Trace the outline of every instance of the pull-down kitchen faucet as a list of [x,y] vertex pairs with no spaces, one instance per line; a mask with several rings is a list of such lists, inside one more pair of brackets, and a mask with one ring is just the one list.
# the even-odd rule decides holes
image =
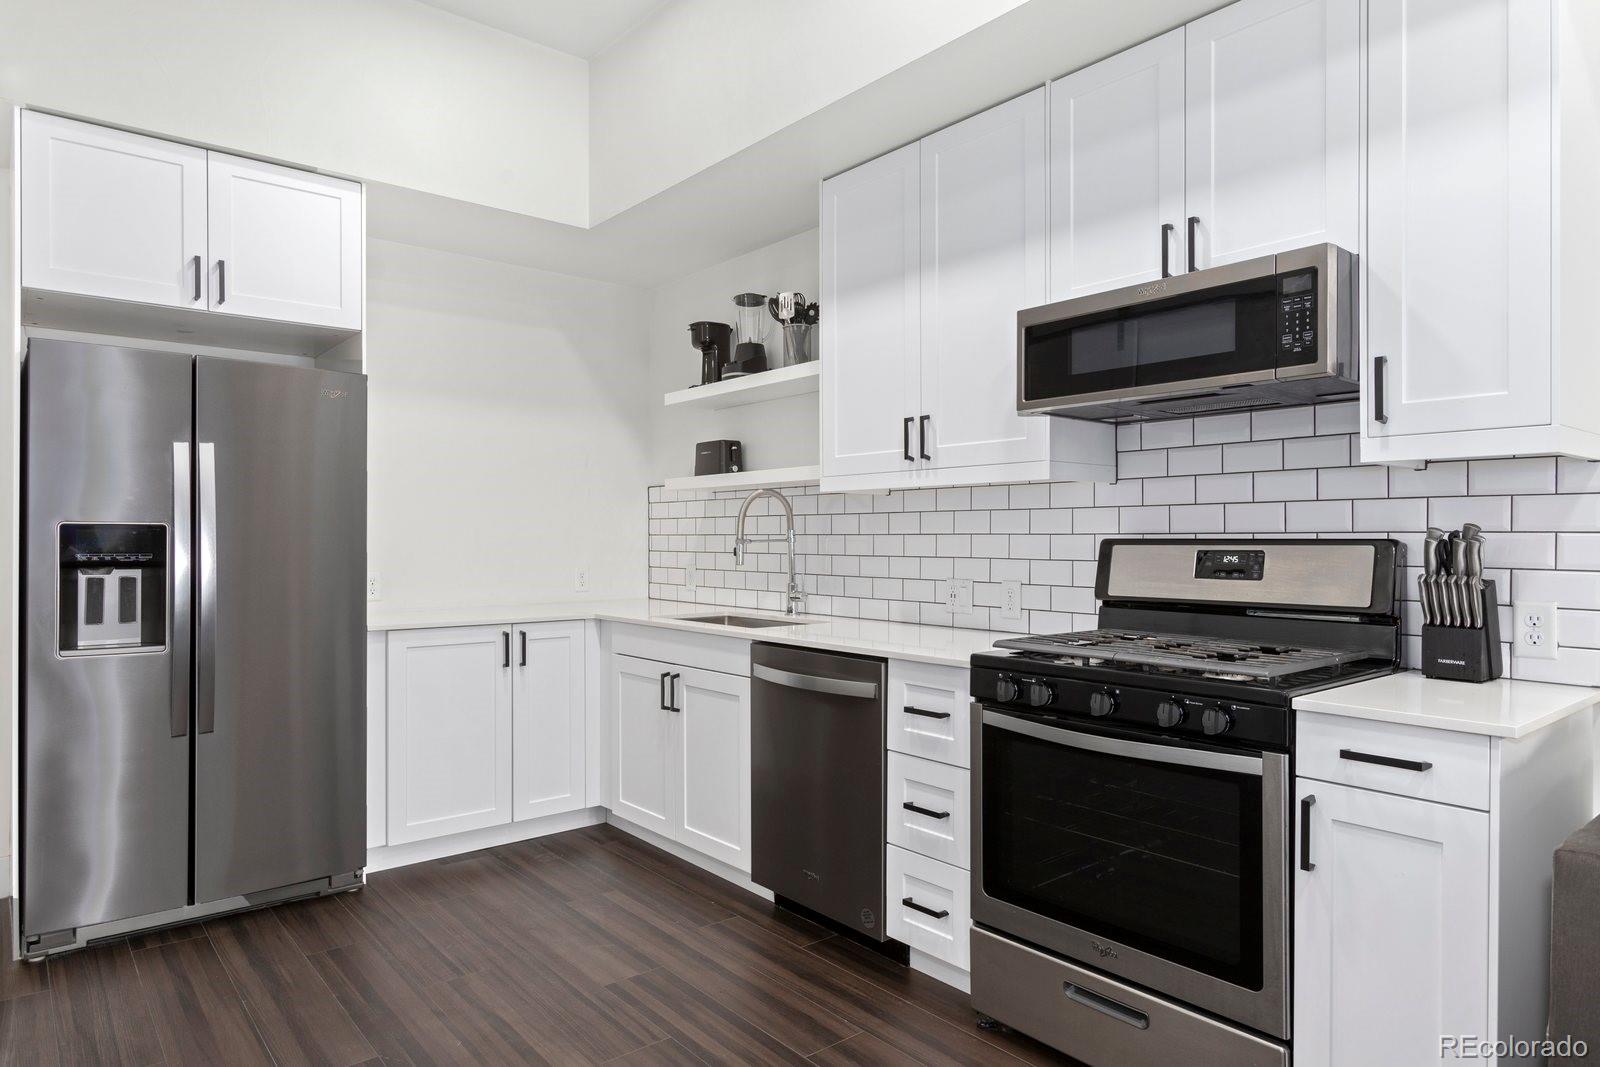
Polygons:
[[[780,493],[768,487],[752,491],[742,503],[737,516],[733,552],[736,565],[741,565],[744,561],[746,546],[754,542],[786,541],[787,545],[788,578],[785,614],[798,615],[803,599],[797,584],[795,559],[796,535],[794,512],[790,502]],[[754,501],[763,495],[772,497],[780,504],[786,517],[787,531],[781,535],[747,536],[744,531],[747,515]]]

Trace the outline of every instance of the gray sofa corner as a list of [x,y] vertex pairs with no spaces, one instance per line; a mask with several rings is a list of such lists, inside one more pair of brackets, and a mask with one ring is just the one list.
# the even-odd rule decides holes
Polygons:
[[[1600,817],[1570,835],[1554,853],[1554,872],[1550,969],[1551,1004],[1548,1035],[1555,1040],[1568,1036],[1586,1042],[1591,1057],[1600,1054]],[[1596,1062],[1593,1058],[1551,1057],[1550,1067],[1575,1067]]]

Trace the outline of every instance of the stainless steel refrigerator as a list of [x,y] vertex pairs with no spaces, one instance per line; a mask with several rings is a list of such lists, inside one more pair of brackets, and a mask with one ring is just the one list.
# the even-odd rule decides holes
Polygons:
[[365,864],[365,376],[215,357],[33,339],[23,369],[21,704],[20,727],[20,954],[41,955],[131,928],[159,925],[262,902],[349,888]]

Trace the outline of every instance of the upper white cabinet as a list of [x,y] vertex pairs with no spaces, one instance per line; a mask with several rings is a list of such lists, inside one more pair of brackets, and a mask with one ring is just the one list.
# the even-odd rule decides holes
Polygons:
[[1360,251],[1360,0],[1242,0],[1186,26],[1186,228],[1193,245],[1189,260],[1202,269],[1325,242]]
[[210,308],[228,313],[357,330],[361,325],[362,208],[360,186],[348,181],[213,152],[209,155],[209,248],[211,265]]
[[21,116],[20,175],[22,285],[31,290],[229,314],[304,326],[354,331],[362,328],[363,222],[360,184],[29,111]]
[[391,632],[388,647],[388,844],[394,845],[507,823],[512,819],[512,675],[509,666],[510,629],[490,626]]
[[1591,189],[1600,146],[1578,60],[1595,46],[1596,34],[1580,6],[1545,0],[1413,0],[1405,4],[1373,4],[1368,12],[1368,242],[1362,286],[1367,320],[1362,459],[1398,461],[1554,452],[1600,458],[1600,412],[1592,402],[1600,377],[1586,318],[1598,281],[1592,247],[1600,229]]
[[23,287],[181,307],[204,308],[207,229],[206,151],[200,149],[30,111],[22,113],[20,140],[21,263]]
[[1050,300],[1062,300],[1153,280],[1184,270],[1184,30],[1180,28],[1051,83],[1049,87],[1050,121],[1049,193]]
[[821,415],[825,476],[858,476],[900,471],[911,465],[909,422],[919,402],[920,324],[920,145],[912,144],[822,183],[821,273],[822,305],[830,310],[820,320],[823,360]]
[[823,490],[886,489],[1003,481],[1109,479],[1114,476],[1114,438],[1108,425],[1016,415],[1016,312],[1047,299],[1047,131],[1045,90],[1041,88],[822,183],[822,284],[824,293],[822,394]]
[[514,633],[512,680],[513,700],[513,819],[521,820],[580,809],[585,806],[585,624],[579,621],[516,626]]

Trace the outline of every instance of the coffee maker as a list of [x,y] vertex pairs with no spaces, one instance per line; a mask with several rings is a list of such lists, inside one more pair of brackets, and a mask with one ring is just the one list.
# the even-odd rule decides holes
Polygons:
[[702,385],[711,384],[721,380],[724,365],[728,363],[731,355],[732,327],[726,323],[704,321],[689,324],[691,344],[702,353]]

